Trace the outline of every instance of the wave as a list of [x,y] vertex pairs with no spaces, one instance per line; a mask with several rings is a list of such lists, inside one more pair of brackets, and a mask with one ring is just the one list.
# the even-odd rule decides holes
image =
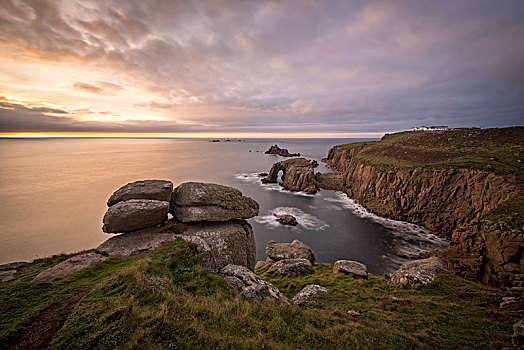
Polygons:
[[250,183],[257,184],[266,190],[280,192],[293,195],[305,197],[314,197],[314,194],[308,194],[304,192],[298,191],[300,192],[293,192],[286,190],[281,187],[279,183],[273,183],[265,184],[261,182],[264,176],[260,176],[261,172],[251,172],[247,173],[238,173],[234,175],[235,178]]
[[[255,217],[255,221],[266,226],[267,228],[272,230],[281,227],[300,232],[300,228],[313,231],[322,231],[331,226],[329,224],[312,215],[307,213],[296,207],[276,207],[268,212],[266,215],[260,215]],[[285,214],[289,214],[293,216],[297,219],[298,225],[294,226],[282,225],[277,220],[277,216],[283,215]]]
[[381,217],[372,213],[342,192],[336,192],[334,197],[328,197],[323,199],[329,202],[337,204],[340,209],[347,209],[357,216],[377,223],[386,228],[393,237],[392,243],[392,247],[396,253],[396,256],[384,256],[385,259],[390,261],[396,265],[407,260],[411,257],[422,253],[446,248],[449,244],[447,240],[437,235],[433,232],[421,226],[407,222]]

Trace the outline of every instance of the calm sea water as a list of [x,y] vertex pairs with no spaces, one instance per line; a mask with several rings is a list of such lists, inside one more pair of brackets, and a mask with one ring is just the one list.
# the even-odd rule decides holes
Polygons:
[[[363,140],[353,139],[247,140],[243,142],[230,142],[212,143],[207,140],[187,139],[68,139],[0,140],[0,262],[25,261],[61,253],[67,253],[95,247],[111,236],[101,231],[107,198],[121,185],[140,179],[169,179],[176,185],[188,181],[212,182],[233,186],[260,203],[260,216],[249,220],[255,231],[258,259],[265,259],[265,245],[270,240],[286,243],[298,238],[314,249],[318,262],[331,263],[338,259],[350,259],[364,262],[372,273],[390,272],[402,259],[398,255],[441,247],[444,241],[414,225],[378,218],[370,214],[343,194],[326,190],[312,196],[282,191],[278,185],[262,185],[256,173],[269,171],[273,163],[284,158],[262,153],[276,143],[292,152],[299,152],[309,159],[321,160],[332,145]],[[292,229],[276,224],[274,213],[290,213],[297,217],[300,224]],[[322,164],[317,170],[323,172],[328,171]]]

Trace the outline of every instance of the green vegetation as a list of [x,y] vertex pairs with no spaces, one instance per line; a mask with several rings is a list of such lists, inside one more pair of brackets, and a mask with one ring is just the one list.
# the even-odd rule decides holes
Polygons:
[[422,168],[445,169],[470,168],[485,170],[497,173],[515,176],[519,194],[513,199],[498,208],[486,218],[496,221],[504,221],[514,228],[522,228],[524,224],[524,127],[512,127],[508,128],[480,129],[455,129],[447,131],[409,131],[386,135],[379,141],[354,143],[336,146],[340,149],[360,149],[354,156],[355,161],[371,165],[384,170],[395,168],[405,169],[422,167]]
[[[303,276],[282,276],[263,268],[256,272],[291,297],[307,284],[314,283],[327,287],[329,292],[313,296],[313,303],[303,307],[294,306],[280,307],[273,302],[261,303],[247,301],[227,286],[223,278],[202,268],[194,246],[179,240],[165,245],[161,251],[129,258],[112,257],[81,272],[54,282],[30,283],[30,279],[42,270],[66,258],[61,256],[38,261],[21,269],[21,276],[14,281],[0,285],[0,349],[15,344],[19,335],[33,326],[42,312],[79,288],[90,287],[90,291],[74,308],[62,328],[54,336],[50,347],[56,349],[84,348],[113,349],[143,348],[152,349],[259,349],[411,348],[488,348],[510,346],[512,326],[519,318],[518,312],[511,308],[499,308],[501,298],[511,293],[484,286],[444,273],[433,283],[419,291],[390,285],[386,276],[372,276],[368,280],[332,274],[332,265],[316,264],[314,273]],[[363,313],[356,317],[347,314],[350,309]]]

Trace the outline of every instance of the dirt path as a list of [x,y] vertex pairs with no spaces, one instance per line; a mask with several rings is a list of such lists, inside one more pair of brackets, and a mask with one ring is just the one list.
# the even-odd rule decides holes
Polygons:
[[21,332],[16,337],[13,343],[8,346],[7,349],[15,349],[19,350],[28,349],[46,349],[56,333],[61,329],[64,323],[72,311],[74,306],[94,287],[90,286],[77,289],[68,297],[62,298],[58,303],[43,311],[39,315],[32,323],[29,328]]

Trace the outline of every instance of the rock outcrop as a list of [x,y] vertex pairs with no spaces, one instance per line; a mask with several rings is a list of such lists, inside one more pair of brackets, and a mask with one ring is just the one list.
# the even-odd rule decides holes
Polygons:
[[281,274],[291,274],[300,275],[314,271],[313,270],[313,264],[307,259],[301,258],[293,259],[286,259],[278,261],[271,265],[269,269],[277,272]]
[[103,231],[107,233],[123,233],[130,232],[160,224],[167,220],[167,215],[169,211],[169,202],[163,201],[143,199],[132,199],[116,203],[109,208],[103,219]]
[[524,318],[520,320],[520,321],[513,325],[513,331],[512,340],[514,345],[520,348],[520,347],[524,347]]
[[298,224],[297,219],[293,216],[289,214],[285,214],[283,215],[277,216],[277,220],[280,224],[284,225],[288,225],[295,226]]
[[362,277],[366,279],[368,278],[367,266],[361,263],[356,261],[346,260],[339,260],[335,262],[333,271],[335,274],[339,274],[352,275]]
[[315,256],[313,250],[308,246],[299,240],[295,240],[290,243],[278,243],[272,240],[267,243],[266,248],[266,255],[273,261],[278,261],[288,259],[307,259],[313,264],[315,260]]
[[505,286],[524,287],[524,231],[512,229],[503,224],[475,221],[469,224],[458,227],[452,234],[450,246],[437,254],[448,268],[463,277],[496,286]]
[[283,157],[296,157],[300,156],[300,153],[296,153],[292,154],[286,149],[282,149],[277,146],[279,145],[273,145],[264,153],[268,154],[272,154],[279,155]]
[[144,180],[142,181],[136,181],[123,186],[112,194],[107,203],[108,207],[109,207],[119,202],[126,201],[132,199],[146,199],[170,202],[170,200],[173,189],[173,184],[171,181],[161,180]]
[[268,299],[274,299],[278,304],[283,305],[289,304],[288,299],[274,286],[271,283],[267,282],[245,267],[244,266],[228,265],[220,270],[220,275],[225,279],[229,286],[237,291],[248,300],[254,300],[262,302]]
[[437,277],[439,269],[444,269],[444,266],[438,257],[429,257],[431,258],[410,261],[403,263],[400,268],[391,275],[391,284],[401,284],[408,285],[414,288],[420,288],[432,282]]
[[215,184],[194,182],[188,182],[182,184],[175,188],[171,198],[171,212],[180,222],[225,221],[236,219],[246,219],[258,215],[259,209],[258,203],[250,197],[243,196],[240,191],[232,187]]
[[213,271],[217,272],[228,264],[240,265],[252,270],[256,261],[256,247],[252,227],[244,220],[235,220],[227,222],[201,223],[186,224],[173,219],[162,225],[113,237],[100,245],[97,249],[113,255],[124,256],[131,256],[159,249],[164,243],[173,241],[180,238],[196,245],[197,251],[202,260],[205,267]]
[[281,177],[281,185],[285,190],[294,191],[301,191],[309,194],[313,194],[317,192],[317,188],[315,182],[314,168],[308,160],[304,158],[296,158],[274,163],[267,177],[261,181],[264,183],[278,183],[278,175],[281,170],[283,174]]
[[311,284],[306,286],[301,290],[291,299],[291,303],[297,305],[301,305],[311,300],[308,300],[314,295],[320,292],[326,293],[329,290],[319,285],[313,284]]
[[[445,235],[451,239],[451,245],[439,255],[448,268],[462,276],[496,286],[523,286],[524,256],[524,229],[511,230],[506,228],[501,229],[480,223],[485,215],[506,201],[518,195],[516,174],[500,174],[484,170],[463,168],[455,169],[438,169],[426,167],[384,170],[360,161],[358,157],[360,152],[366,152],[366,144],[349,147],[333,147],[325,160],[327,165],[338,170],[342,177],[342,191],[372,212],[383,217],[415,223]],[[317,175],[317,183],[320,188],[337,189],[336,181],[327,180],[327,174]],[[340,175],[328,175],[335,178]]]
[[109,257],[93,252],[89,252],[91,253],[86,253],[77,255],[67,259],[43,271],[34,278],[32,282],[52,281],[69,275],[84,269],[88,267],[97,262],[104,261]]

